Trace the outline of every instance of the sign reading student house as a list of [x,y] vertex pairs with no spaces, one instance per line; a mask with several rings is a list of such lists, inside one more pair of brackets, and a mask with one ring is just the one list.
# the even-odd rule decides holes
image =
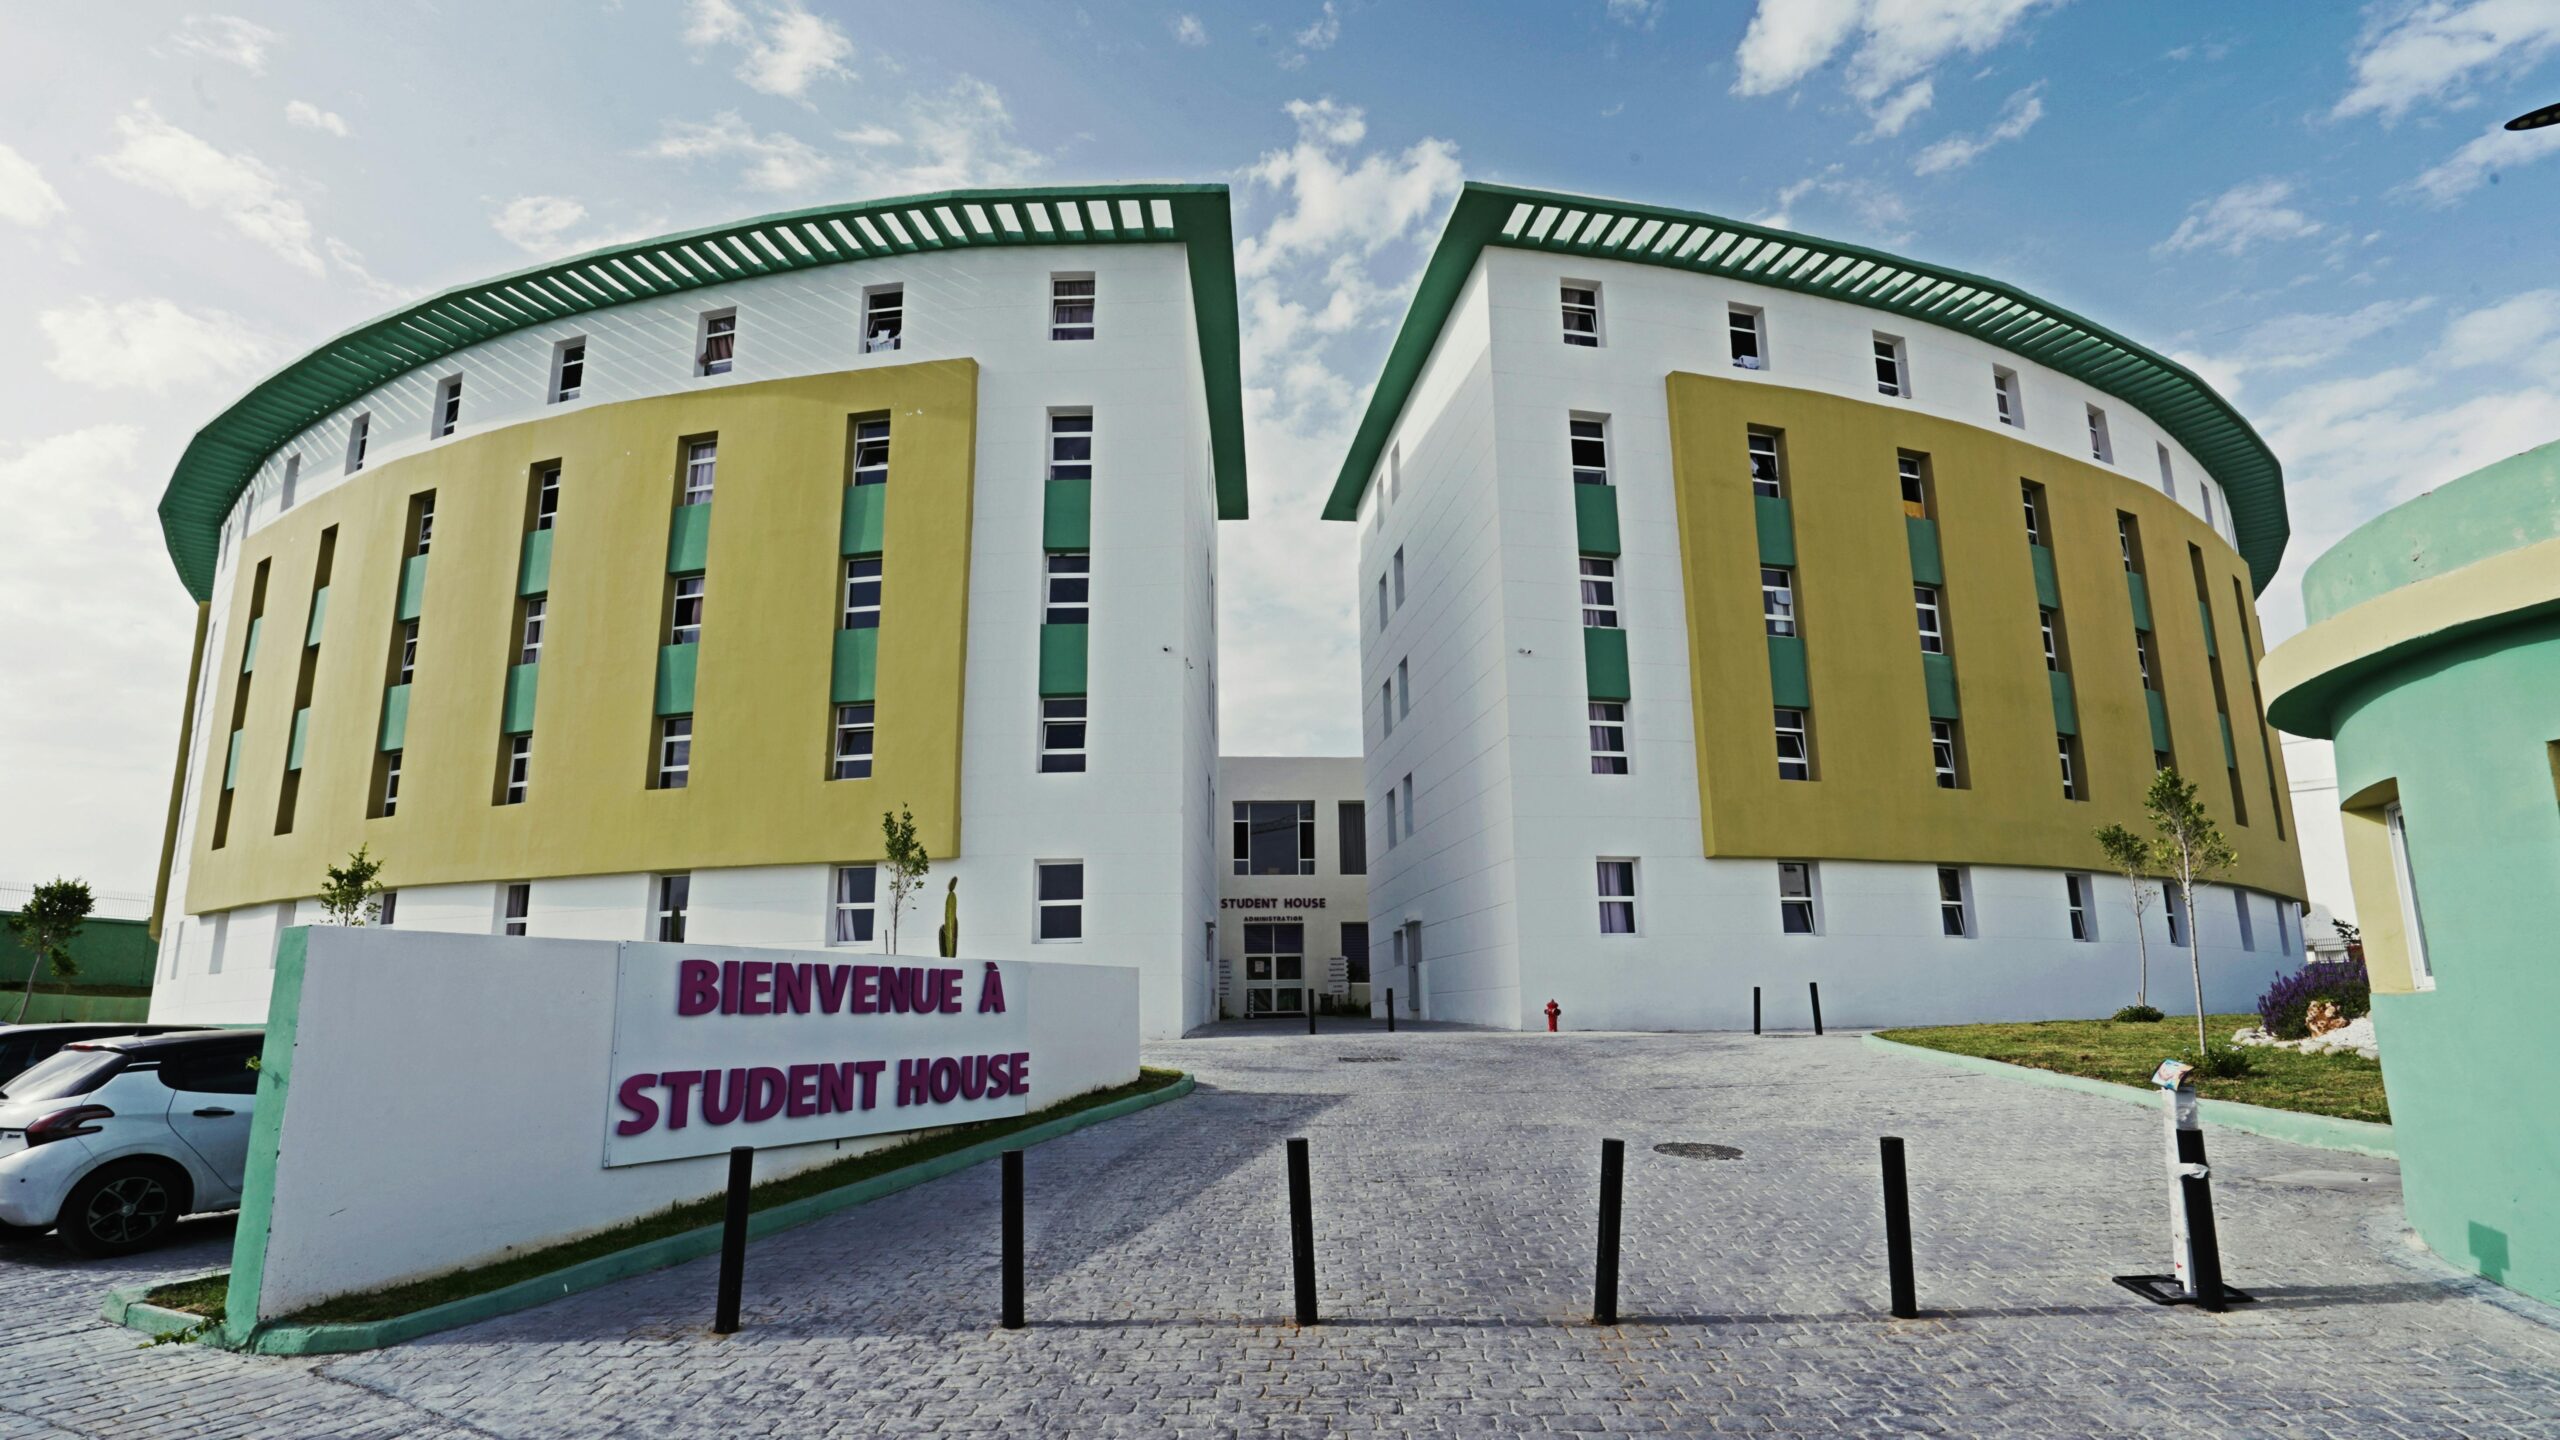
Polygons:
[[613,1167],[725,1152],[732,1147],[793,1145],[1016,1116],[1026,1111],[1034,1060],[1027,1014],[1006,994],[1004,965],[989,961],[943,960],[912,962],[891,955],[852,961],[841,952],[769,951],[752,958],[707,959],[676,944],[628,944],[620,953],[604,1164]]

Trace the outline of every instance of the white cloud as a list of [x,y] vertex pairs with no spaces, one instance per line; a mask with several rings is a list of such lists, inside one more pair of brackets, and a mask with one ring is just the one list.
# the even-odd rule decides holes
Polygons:
[[233,376],[257,368],[275,352],[274,341],[236,317],[217,311],[191,311],[163,298],[134,299],[112,304],[84,297],[68,305],[40,312],[36,322],[54,350],[46,369],[72,383],[104,389],[130,389],[156,393]]
[[1299,69],[1306,64],[1311,53],[1331,48],[1340,38],[1341,22],[1334,0],[1324,0],[1320,12],[1312,22],[1294,34],[1293,41],[1297,48],[1281,56],[1279,62],[1283,69]]
[[2341,118],[2372,113],[2394,120],[2421,102],[2441,102],[2460,109],[2476,103],[2480,81],[2521,77],[2560,50],[2560,9],[2546,0],[2427,0],[2423,3],[2375,7],[2350,59],[2355,81],[2331,112]]
[[690,0],[683,40],[696,50],[725,45],[746,50],[734,73],[739,80],[761,93],[801,99],[816,80],[828,77],[853,78],[848,63],[855,51],[851,41],[834,22],[810,12],[795,0],[759,5],[753,17],[735,0]]
[[2560,126],[2514,133],[2496,127],[2466,143],[2445,160],[2421,173],[2403,189],[2437,205],[2447,205],[2487,183],[2496,183],[2502,171],[2535,162],[2560,150]]
[[2436,353],[2436,362],[2446,366],[2493,366],[2521,368],[2548,375],[2560,373],[2560,288],[2525,291],[2500,302],[2460,314],[2448,323]]
[[584,205],[573,198],[536,194],[510,200],[491,216],[492,227],[502,238],[528,252],[537,254],[558,253],[562,235],[587,217]]
[[2377,301],[2348,312],[2279,314],[2248,326],[2227,344],[2218,344],[2210,350],[2180,350],[2171,357],[2195,371],[2228,398],[2235,398],[2248,377],[2305,370],[2331,361],[2433,309],[2434,297]]
[[1183,46],[1197,48],[1209,45],[1209,36],[1203,23],[1196,14],[1184,13],[1172,17],[1169,23],[1176,41]]
[[736,158],[745,162],[739,181],[749,189],[773,192],[788,192],[803,189],[826,177],[835,168],[833,159],[785,132],[759,134],[734,111],[723,111],[707,122],[668,120],[663,124],[661,138],[644,153],[655,157],[687,161]]
[[192,15],[185,18],[173,41],[182,50],[240,67],[254,74],[263,74],[269,49],[283,37],[278,32],[234,15]]
[[2235,257],[2258,244],[2321,234],[2324,227],[2291,204],[2295,188],[2291,182],[2270,178],[2244,182],[2192,207],[2169,237],[2154,247],[2155,256],[2216,249]]
[[352,132],[341,116],[305,101],[294,100],[287,103],[285,112],[288,122],[297,127],[313,129],[341,138],[347,138]]
[[1366,137],[1365,121],[1361,109],[1329,99],[1292,101],[1285,109],[1299,131],[1295,145],[1267,153],[1245,172],[1248,181],[1284,193],[1291,204],[1261,234],[1247,237],[1238,246],[1239,274],[1263,275],[1285,261],[1334,253],[1370,254],[1405,235],[1418,222],[1441,211],[1454,196],[1462,180],[1453,143],[1434,139],[1421,140],[1400,155],[1377,152],[1346,166],[1343,152]]
[[1932,144],[1915,157],[1914,174],[1925,176],[1965,167],[1995,146],[2021,138],[2039,121],[2044,111],[2041,96],[2043,81],[2010,95],[1996,124],[1978,135],[1951,135]]
[[34,163],[6,144],[0,144],[0,219],[22,226],[40,227],[65,212],[66,208],[59,195]]
[[1879,137],[1888,137],[1899,134],[1917,116],[1930,107],[1934,100],[1934,82],[1925,76],[1894,92],[1872,109],[1870,134]]
[[1606,11],[1608,18],[1621,24],[1648,30],[1652,29],[1665,11],[1667,0],[1606,0]]
[[1737,74],[1733,92],[1747,96],[1775,94],[1791,89],[1847,48],[1846,85],[1851,95],[1869,109],[1879,134],[1893,134],[1931,102],[1933,89],[1914,89],[1940,63],[1957,54],[1979,55],[1999,44],[2033,11],[2058,5],[2064,0],[1761,0],[1736,52]]
[[700,48],[722,43],[747,43],[752,37],[752,26],[744,12],[731,0],[689,0],[687,7],[687,27],[683,38],[689,46]]
[[246,153],[228,154],[160,117],[148,101],[141,101],[115,122],[119,147],[99,162],[112,175],[177,199],[191,208],[216,213],[231,227],[309,274],[322,275],[326,267],[314,247],[314,229],[300,202],[290,197],[275,171]]
[[890,195],[954,188],[1018,183],[1045,166],[1045,158],[1015,140],[1012,118],[1001,94],[989,83],[964,74],[940,94],[911,100],[900,130],[875,125],[839,136],[865,151],[849,165],[863,194]]
[[1783,187],[1769,208],[1750,218],[1756,223],[1782,229],[1797,228],[1793,213],[1807,199],[1818,199],[1846,213],[1871,239],[1888,244],[1904,244],[1912,237],[1910,209],[1898,194],[1869,180],[1848,176],[1843,165],[1835,163],[1818,173]]

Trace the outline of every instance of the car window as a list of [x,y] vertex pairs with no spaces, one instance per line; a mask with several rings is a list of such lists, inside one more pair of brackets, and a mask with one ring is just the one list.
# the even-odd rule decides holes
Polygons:
[[0,1100],[47,1100],[64,1098],[89,1093],[122,1068],[125,1059],[119,1052],[65,1048],[0,1086]]
[[159,1073],[162,1083],[170,1089],[195,1093],[254,1094],[258,1075],[253,1062],[261,1051],[255,1046],[233,1045],[197,1048],[165,1056],[160,1063]]

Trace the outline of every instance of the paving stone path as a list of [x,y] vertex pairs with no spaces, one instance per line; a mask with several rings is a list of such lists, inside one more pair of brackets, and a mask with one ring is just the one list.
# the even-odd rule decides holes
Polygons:
[[[1503,1035],[1446,1031],[1325,1035],[1243,1031],[1148,1047],[1202,1080],[1195,1096],[1037,1149],[1029,1156],[1029,1329],[996,1329],[996,1172],[986,1166],[755,1243],[741,1334],[707,1335],[714,1271],[702,1261],[380,1353],[296,1361],[138,1343],[95,1318],[107,1286],[224,1264],[230,1228],[204,1221],[183,1245],[119,1265],[79,1264],[46,1245],[0,1251],[0,1437],[361,1437],[1690,1435],[2560,1437],[2560,1329],[2401,1255],[2392,1165],[2222,1131],[2210,1135],[2229,1277],[2261,1300],[2220,1316],[2150,1307],[2108,1283],[2110,1273],[2165,1268],[2164,1186],[2157,1116],[2108,1101],[1915,1062],[1842,1037]],[[1886,1317],[1875,1137],[1908,1139],[1922,1319]],[[1281,1140],[1311,1137],[1325,1325],[1300,1331],[1291,1315]],[[1622,1325],[1588,1325],[1598,1139],[1628,1141]],[[1653,1147],[1683,1140],[1738,1147],[1737,1159],[1677,1159]]]

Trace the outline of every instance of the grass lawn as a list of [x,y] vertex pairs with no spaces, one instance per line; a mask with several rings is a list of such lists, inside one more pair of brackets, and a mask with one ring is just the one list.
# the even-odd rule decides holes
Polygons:
[[[2192,1014],[2153,1022],[2120,1023],[2107,1020],[2002,1023],[1878,1031],[1883,1038],[1914,1046],[1987,1058],[2023,1066],[2142,1087],[2163,1057],[2196,1062]],[[2379,1062],[2354,1055],[2307,1055],[2292,1051],[2249,1047],[2256,1073],[2236,1078],[2198,1078],[2195,1085],[2202,1096],[2274,1108],[2386,1123],[2390,1120]],[[2253,1014],[2208,1015],[2207,1032],[2220,1050],[2235,1030],[2257,1022]]]
[[[328,1300],[278,1323],[303,1325],[383,1320],[491,1291],[654,1240],[721,1223],[725,1208],[725,1196],[714,1194],[599,1233],[499,1261],[385,1289]],[[1070,1115],[1167,1087],[1182,1079],[1181,1071],[1148,1067],[1131,1084],[1089,1093],[1019,1118],[978,1124],[884,1148],[755,1186],[749,1206],[754,1212],[846,1186]],[[227,1273],[157,1287],[145,1297],[150,1305],[218,1317],[227,1296]]]

